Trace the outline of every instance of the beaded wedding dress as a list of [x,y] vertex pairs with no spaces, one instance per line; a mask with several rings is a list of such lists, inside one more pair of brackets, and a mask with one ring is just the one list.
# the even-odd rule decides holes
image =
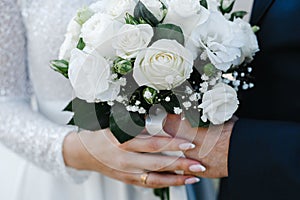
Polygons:
[[94,1],[90,0],[0,0],[0,161],[0,200],[7,200],[131,200],[148,200],[156,199],[152,193],[152,189],[144,189],[137,187],[129,186],[96,173],[80,172],[65,167],[62,155],[62,145],[64,137],[75,128],[64,125],[72,116],[61,111],[72,98],[71,88],[67,80],[62,76],[49,68],[49,60],[57,58],[58,50],[63,40],[67,24],[78,8]]

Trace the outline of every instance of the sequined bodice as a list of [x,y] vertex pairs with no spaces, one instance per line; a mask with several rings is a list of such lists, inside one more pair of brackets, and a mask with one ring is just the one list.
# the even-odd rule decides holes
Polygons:
[[[72,90],[67,80],[63,77],[49,68],[49,60],[54,59],[58,56],[58,50],[63,40],[67,24],[78,8],[84,5],[90,4],[93,0],[0,0],[0,142],[35,164],[49,171],[62,176],[67,175],[62,155],[62,145],[64,137],[76,128],[63,125],[57,125],[66,123],[70,118],[70,114],[66,114],[61,111],[72,97]],[[34,112],[29,99],[36,99],[38,112]]]
[[[27,86],[24,87],[24,83],[26,82],[27,75],[24,60],[25,62],[25,30],[21,20],[15,20],[21,17],[17,6],[13,5],[13,3],[9,1],[1,1],[0,2],[1,17],[0,24],[0,75],[0,97],[6,96],[25,96]],[[14,37],[14,39],[9,39],[10,35]]]
[[43,99],[54,100],[63,98],[63,99],[70,95],[70,88],[67,80],[49,68],[49,60],[57,58],[58,54],[58,50],[63,41],[66,30],[67,24],[71,18],[71,17],[75,15],[77,9],[85,4],[89,4],[90,0],[72,0],[71,2],[66,0],[53,0],[49,1],[39,0],[29,1],[24,5],[22,7],[22,14],[27,34],[28,54],[28,62],[29,70],[34,89],[39,99]]
[[62,76],[50,69],[49,64],[50,60],[57,58],[58,54],[58,50],[64,39],[67,25],[70,20],[76,13],[77,9],[92,2],[91,0],[72,0],[71,2],[66,0],[52,0],[46,1],[42,0],[28,1],[23,1],[21,5],[20,5],[27,35],[27,60],[29,73],[35,94],[39,107],[40,112],[47,116],[52,120],[58,123],[65,123],[66,121],[65,116],[60,112],[63,108],[72,98],[72,91],[68,81]]

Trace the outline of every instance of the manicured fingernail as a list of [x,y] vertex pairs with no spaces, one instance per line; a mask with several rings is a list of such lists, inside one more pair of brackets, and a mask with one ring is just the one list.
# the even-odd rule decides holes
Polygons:
[[193,149],[197,146],[195,144],[189,143],[183,143],[185,144],[180,144],[179,147],[181,150],[188,150]]
[[206,170],[207,169],[203,166],[199,164],[197,165],[193,165],[189,167],[189,170],[192,172],[205,172]]
[[194,178],[190,178],[185,180],[185,184],[188,185],[189,184],[193,184],[201,181],[200,180],[200,179],[195,177]]

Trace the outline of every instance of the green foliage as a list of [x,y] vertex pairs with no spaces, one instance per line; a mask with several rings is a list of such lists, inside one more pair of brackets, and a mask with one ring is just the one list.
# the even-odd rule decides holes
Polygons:
[[142,132],[145,126],[145,121],[143,115],[140,115],[136,112],[128,112],[124,105],[117,103],[112,108],[110,118],[110,129],[119,142],[122,143],[132,139]]
[[[156,89],[149,87],[145,87],[147,88],[143,88],[141,97],[149,104],[152,105],[156,103],[157,99],[157,93],[158,93]],[[146,96],[146,92],[147,93],[152,95],[149,97]]]
[[73,112],[74,114],[73,118],[72,119],[69,123],[71,125],[75,125],[82,129],[94,131],[107,128],[109,127],[109,119],[110,111],[111,107],[105,103],[87,103],[86,101],[76,98],[72,100],[64,110],[65,111]]
[[147,8],[141,1],[139,1],[136,6],[134,10],[134,18],[137,19],[142,20],[146,22],[152,26],[157,26],[160,22]]
[[235,1],[236,0],[232,1],[232,3],[226,8],[223,7],[224,1],[225,0],[221,0],[219,8],[221,12],[223,15],[226,14],[230,13],[233,9],[235,2]]
[[127,24],[136,25],[141,24],[139,20],[135,19],[134,16],[133,16],[128,13],[126,13],[125,18],[125,23]]
[[185,116],[190,123],[193,128],[200,127],[207,127],[211,124],[210,123],[209,121],[205,122],[203,122],[201,118],[202,114],[202,112],[200,112],[197,110],[194,109],[184,110]]
[[207,0],[200,0],[200,5],[206,8],[207,10],[208,8]]
[[152,43],[161,39],[164,39],[175,40],[179,43],[183,45],[184,45],[185,41],[184,35],[182,30],[180,27],[173,24],[160,24],[155,27],[154,30],[154,35],[152,39]]
[[200,84],[203,82],[201,78],[202,76],[196,67],[193,67],[193,71],[190,75],[190,78],[187,80],[189,84],[189,86],[191,86],[194,91],[199,92]]
[[50,67],[54,70],[58,72],[64,76],[64,77],[68,78],[68,72],[69,66],[69,62],[65,60],[54,60],[50,61]]
[[[205,127],[209,125],[209,121],[208,123],[203,122],[201,119],[202,113],[197,110],[199,109],[193,109],[193,107],[197,107],[200,105],[201,101],[201,100],[198,102],[191,102],[192,104],[191,108],[188,110],[184,110],[185,117],[187,118],[190,123],[192,127]],[[193,87],[192,88],[194,92],[199,92],[199,87],[202,82],[201,75],[199,71],[194,67],[189,79],[188,80],[189,87]],[[209,72],[211,70],[210,68]]]
[[86,45],[84,41],[83,42],[83,38],[80,38],[78,44],[77,45],[77,49],[82,50],[84,49]]
[[[160,103],[164,108],[166,111],[167,112],[171,114],[175,114],[174,112],[174,108],[177,107],[177,108],[181,108],[181,105],[179,100],[182,98],[176,96],[175,94],[170,91],[161,91],[160,94],[161,103]],[[166,96],[167,97],[170,97],[170,101],[169,102],[165,101]]]
[[243,19],[246,14],[247,16],[247,12],[245,11],[235,11],[237,12],[233,12],[231,15],[230,20],[232,21],[237,18],[239,18]]
[[155,196],[160,197],[161,200],[169,200],[170,198],[169,191],[169,187],[165,188],[158,188],[153,190],[155,195]]

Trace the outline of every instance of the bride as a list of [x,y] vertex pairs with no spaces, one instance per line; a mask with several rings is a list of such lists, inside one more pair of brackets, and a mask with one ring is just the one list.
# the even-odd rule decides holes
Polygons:
[[[150,188],[157,187],[165,187],[171,185],[180,185],[198,182],[198,178],[188,175],[172,175],[165,173],[168,171],[183,170],[188,174],[189,171],[203,169],[199,162],[188,159],[179,159],[173,162],[171,157],[145,154],[138,152],[154,152],[187,150],[195,146],[185,140],[162,138],[141,139],[136,139],[122,145],[118,144],[108,129],[92,133],[83,131],[79,134],[92,143],[95,136],[99,142],[94,150],[105,163],[95,160],[93,156],[86,151],[79,140],[76,128],[63,125],[70,119],[71,115],[61,111],[72,98],[72,92],[68,83],[63,77],[51,70],[48,66],[49,61],[57,56],[59,46],[62,42],[67,23],[79,7],[90,4],[93,0],[75,0],[71,1],[57,0],[0,0],[0,141],[0,154],[1,162],[0,167],[1,187],[0,199],[11,200],[61,200],[70,199],[74,200],[139,199],[155,199],[152,190],[129,186],[114,179],[127,183]],[[152,172],[161,167],[165,172],[160,173]]]

